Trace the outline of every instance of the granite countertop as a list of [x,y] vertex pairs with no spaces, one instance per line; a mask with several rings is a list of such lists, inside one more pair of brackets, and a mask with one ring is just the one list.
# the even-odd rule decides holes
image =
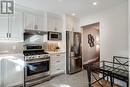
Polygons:
[[13,59],[18,58],[22,58],[23,60],[24,56],[23,53],[0,53],[0,59],[4,59],[9,58]]

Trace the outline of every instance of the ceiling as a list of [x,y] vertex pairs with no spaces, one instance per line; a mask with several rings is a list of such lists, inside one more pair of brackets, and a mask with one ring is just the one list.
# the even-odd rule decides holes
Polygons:
[[[60,14],[64,14],[64,13],[72,15],[70,14],[74,13],[77,15],[75,16],[81,17],[85,16],[89,14],[92,14],[96,12],[104,10],[109,8],[123,3],[129,1],[127,0],[15,0],[16,3],[21,5],[35,9],[47,11],[56,13]],[[97,2],[97,5],[95,6],[94,7],[92,3],[94,2]]]

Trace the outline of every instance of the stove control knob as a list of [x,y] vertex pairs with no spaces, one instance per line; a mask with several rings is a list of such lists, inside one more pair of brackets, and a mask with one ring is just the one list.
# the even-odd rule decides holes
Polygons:
[[46,58],[50,56],[46,55]]
[[44,55],[43,58],[46,58],[46,55]]

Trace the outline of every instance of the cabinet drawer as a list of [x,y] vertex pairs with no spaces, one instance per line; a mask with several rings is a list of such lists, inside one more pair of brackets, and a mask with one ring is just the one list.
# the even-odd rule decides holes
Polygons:
[[65,63],[63,62],[58,62],[60,63],[52,64],[51,65],[51,69],[63,69],[64,71],[65,67]]
[[65,61],[65,57],[63,58],[64,57],[60,58],[51,58],[51,63],[52,65],[62,63],[66,62]]
[[52,55],[50,56],[54,58],[65,57],[65,54],[63,53],[58,53],[54,54],[50,54]]
[[62,74],[60,73],[65,73],[65,71],[63,70],[57,69],[59,70],[55,70],[52,72],[51,73],[52,77],[54,75]]
[[52,65],[51,70],[51,74],[56,74],[65,72],[65,69],[64,64],[59,64],[55,65]]

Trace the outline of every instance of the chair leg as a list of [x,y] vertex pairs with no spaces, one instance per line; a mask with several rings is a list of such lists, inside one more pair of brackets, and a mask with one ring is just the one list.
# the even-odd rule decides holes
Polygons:
[[110,75],[110,87],[113,87],[113,77],[111,73],[109,73]]
[[126,83],[127,87],[129,86],[129,81],[126,82],[127,84]]
[[94,78],[98,83],[101,87],[104,87],[102,85],[94,75],[93,72],[92,74]]
[[107,81],[109,81],[108,75],[107,77]]
[[89,87],[91,87],[91,74],[88,73],[88,83]]

